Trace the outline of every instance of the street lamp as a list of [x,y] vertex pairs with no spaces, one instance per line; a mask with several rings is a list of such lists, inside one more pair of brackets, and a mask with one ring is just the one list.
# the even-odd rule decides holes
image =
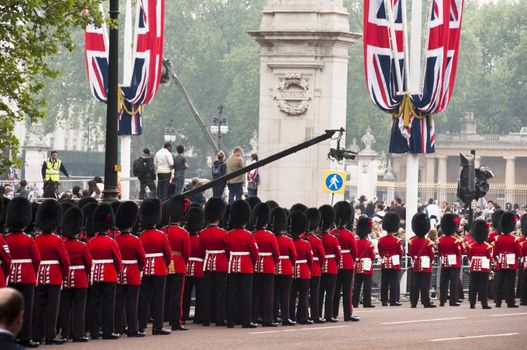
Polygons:
[[171,119],[170,126],[166,127],[165,126],[165,131],[164,138],[165,142],[170,142],[172,143],[176,141],[176,133],[175,129],[172,125],[172,121]]
[[222,135],[226,135],[227,134],[229,129],[228,130],[227,116],[222,116],[223,110],[223,106],[218,107],[218,115],[213,117],[210,129],[212,134],[217,135],[218,140],[217,145],[218,145],[218,149],[220,148],[221,140]]

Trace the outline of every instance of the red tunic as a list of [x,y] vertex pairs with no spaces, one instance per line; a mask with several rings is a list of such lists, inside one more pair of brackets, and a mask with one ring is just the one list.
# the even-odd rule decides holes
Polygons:
[[401,261],[403,253],[402,245],[402,241],[398,238],[390,234],[382,237],[378,240],[378,251],[381,258],[381,269],[388,269],[401,270]]
[[467,249],[467,256],[470,262],[470,272],[490,272],[490,263],[492,255],[492,245],[487,242],[482,243],[478,243],[474,241],[474,242],[469,245]]
[[33,238],[30,236],[22,232],[16,232],[7,234],[6,240],[11,256],[11,267],[7,284],[25,284],[36,285],[36,276],[38,272],[41,260],[40,253]]
[[189,260],[187,266],[186,276],[198,278],[202,278],[204,275],[203,266],[205,255],[205,251],[201,242],[199,235],[190,235],[190,255]]
[[136,286],[141,284],[141,272],[144,268],[146,263],[146,258],[144,249],[140,239],[132,234],[124,232],[117,235],[115,239],[120,251],[122,259],[122,268],[118,274],[118,283],[122,285]]
[[332,231],[331,234],[337,237],[341,249],[342,257],[339,264],[339,270],[353,270],[355,266],[355,261],[357,254],[357,250],[356,241],[353,233],[345,228],[340,228]]
[[461,267],[461,259],[462,249],[461,242],[456,236],[442,236],[439,238],[438,249],[438,253],[441,262],[441,266],[446,268],[450,267],[459,268]]
[[432,273],[432,264],[434,260],[433,243],[432,241],[424,237],[414,236],[408,243],[408,253],[413,259],[413,272],[425,272]]
[[183,228],[179,226],[175,225],[171,225],[167,228],[165,227],[161,230],[166,233],[168,238],[172,253],[172,261],[169,267],[169,274],[186,274],[186,266],[189,259],[190,253],[190,242],[189,233]]
[[522,265],[524,270],[527,270],[527,240],[523,240],[525,241],[521,244],[522,260]]
[[277,235],[276,237],[279,250],[279,261],[276,267],[275,273],[278,275],[293,275],[293,264],[295,264],[297,257],[297,253],[295,247],[291,238],[281,235]]
[[8,245],[7,244],[2,235],[0,235],[0,288],[6,287],[6,276],[8,276],[11,266],[11,260],[12,260]]
[[310,243],[300,238],[297,238],[292,240],[297,253],[297,258],[295,262],[293,274],[293,278],[298,279],[311,279],[311,267],[313,263],[313,254]]
[[225,230],[214,225],[210,225],[200,232],[199,237],[200,241],[205,252],[204,271],[221,272],[227,272],[228,268],[227,248],[226,239],[228,234]]
[[322,267],[322,273],[327,274],[338,274],[338,269],[336,268],[340,265],[341,257],[341,250],[338,239],[334,236],[328,233],[322,233],[321,238],[322,243],[326,256],[325,264]]
[[495,240],[493,246],[493,256],[496,264],[495,266],[496,270],[502,269],[511,270],[518,270],[518,257],[521,256],[521,248],[518,241],[518,238],[510,234],[500,234]]
[[496,230],[494,231],[492,231],[489,235],[487,241],[492,244],[499,235],[498,234]]
[[88,244],[88,247],[92,257],[91,283],[102,282],[108,282],[110,283],[117,282],[117,273],[122,269],[122,259],[119,248],[115,240],[105,235],[98,234],[98,235],[90,240]]
[[145,252],[146,261],[143,273],[144,276],[167,276],[168,272],[168,267],[172,260],[172,256],[169,242],[167,236],[162,231],[152,228],[141,232],[140,239]]
[[360,239],[356,241],[357,249],[357,254],[355,268],[356,273],[360,274],[373,275],[373,265],[375,260],[375,256],[374,245],[372,242],[367,239]]
[[275,267],[279,261],[279,254],[280,256],[277,240],[274,234],[269,231],[261,229],[255,232],[254,235],[259,252],[258,260],[255,266],[255,273],[274,274],[275,272]]
[[50,233],[44,233],[39,235],[35,238],[35,242],[40,253],[41,259],[40,265],[37,278],[38,285],[62,285],[63,277],[66,277],[69,273],[69,265],[70,267],[69,257],[63,241],[60,236]]
[[253,274],[253,266],[258,258],[258,250],[254,236],[248,231],[244,229],[234,229],[229,232],[226,239],[227,250],[229,253],[229,258],[228,273],[246,273]]
[[63,287],[68,288],[83,289],[88,288],[88,277],[91,271],[92,265],[92,258],[87,245],[84,243],[76,239],[64,239],[64,245],[68,253],[70,264],[69,271],[63,282]]
[[321,277],[321,266],[324,266],[326,258],[325,257],[325,253],[324,248],[320,239],[315,234],[311,234],[307,237],[311,246],[313,254],[313,263],[311,267],[311,277]]

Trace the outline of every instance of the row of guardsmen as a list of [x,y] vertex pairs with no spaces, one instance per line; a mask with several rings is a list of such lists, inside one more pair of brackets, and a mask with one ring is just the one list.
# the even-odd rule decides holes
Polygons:
[[[7,244],[0,235],[1,255],[0,286],[8,285],[21,291],[25,299],[24,327],[18,341],[26,347],[36,347],[43,339],[48,344],[60,344],[70,339],[76,342],[89,341],[85,334],[88,329],[92,338],[115,339],[125,333],[132,338],[144,336],[149,316],[153,319],[152,335],[171,334],[164,326],[166,320],[173,330],[187,330],[182,324],[189,316],[191,294],[194,287],[196,298],[194,323],[232,327],[239,323],[246,328],[256,327],[259,321],[263,326],[276,327],[279,321],[284,325],[337,322],[341,295],[345,321],[358,321],[352,310],[359,305],[361,290],[363,307],[371,307],[371,286],[375,255],[373,243],[368,240],[372,225],[369,217],[360,217],[353,233],[353,209],[346,201],[339,202],[333,207],[325,205],[317,209],[298,204],[287,211],[274,202],[260,203],[258,199],[240,200],[227,207],[221,199],[211,198],[203,209],[192,206],[180,195],[162,203],[154,199],[143,201],[140,209],[133,201],[119,204],[115,217],[112,206],[90,202],[67,206],[63,214],[59,202],[49,200],[36,207],[23,198],[16,198],[6,205]],[[439,243],[441,270],[440,306],[444,305],[450,281],[450,305],[456,306],[461,254],[466,253],[471,261],[469,300],[473,308],[478,294],[484,308],[488,308],[486,292],[490,267],[494,268],[501,292],[495,296],[496,306],[504,296],[509,307],[514,307],[514,278],[519,262],[524,274],[527,254],[527,244],[511,235],[516,223],[514,214],[505,211],[497,220],[498,233],[492,244],[487,243],[489,228],[482,219],[475,222],[470,240],[465,242],[453,236],[459,226],[459,217],[448,213],[441,220],[442,236]],[[425,237],[431,227],[426,215],[418,213],[412,219],[413,238],[408,242],[408,254],[413,262],[410,299],[412,307],[416,307],[420,295],[424,307],[434,307],[429,298],[430,283],[434,258],[433,243]],[[378,248],[381,259],[381,305],[400,306],[396,290],[403,256],[402,241],[395,236],[401,224],[396,213],[386,213],[382,225],[387,234],[379,240]],[[39,234],[34,238],[24,232],[31,223],[33,217]],[[527,233],[527,219],[522,217],[522,232]],[[138,221],[141,228],[139,238],[131,233],[138,231]],[[55,337],[60,329],[62,338]]]

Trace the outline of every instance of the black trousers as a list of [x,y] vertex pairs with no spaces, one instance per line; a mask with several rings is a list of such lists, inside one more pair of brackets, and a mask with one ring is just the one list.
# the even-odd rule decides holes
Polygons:
[[432,272],[415,272],[414,270],[411,284],[410,297],[411,305],[416,306],[419,299],[419,293],[421,296],[421,303],[426,306],[430,304],[430,287]]
[[183,320],[188,320],[190,317],[190,310],[191,304],[192,290],[195,289],[195,304],[194,319],[194,323],[201,323],[202,319],[201,312],[202,314],[203,294],[203,278],[199,278],[187,276],[186,275],[184,284],[183,303]]
[[[290,319],[297,321],[300,323],[307,323],[309,315],[308,310],[309,289],[310,283],[310,279],[296,279],[296,278],[292,280],[292,292],[290,300]],[[295,313],[295,306],[298,297],[298,302]]]
[[456,303],[458,299],[459,295],[459,287],[458,282],[460,269],[455,267],[441,267],[440,278],[440,304],[444,305],[447,299],[448,289],[450,285],[450,298],[449,304],[452,305]]
[[333,303],[333,317],[338,318],[340,299],[341,293],[342,291],[343,305],[343,312],[345,320],[349,320],[352,314],[352,286],[353,282],[354,270],[339,270],[338,272],[335,289],[335,293]]
[[204,273],[203,286],[203,298],[202,319],[203,323],[214,322],[217,324],[223,324],[225,321],[226,288],[227,282],[227,272],[213,272],[207,271]]
[[24,301],[24,309],[23,324],[21,330],[18,335],[18,339],[22,342],[26,342],[33,338],[32,327],[33,317],[33,313],[35,297],[35,286],[30,284],[10,284],[9,287],[17,290],[22,294]]
[[[399,270],[391,269],[381,269],[381,303],[387,303],[388,301],[392,304],[397,302],[397,286],[398,280]],[[388,296],[388,289],[389,291],[389,299]]]
[[494,284],[496,289],[495,296],[495,302],[497,306],[501,306],[502,300],[504,298],[508,306],[515,305],[514,288],[515,284],[516,270],[505,270],[504,269],[496,271]]
[[320,296],[320,276],[312,276],[310,280],[310,290],[309,295],[310,311],[310,316],[312,320],[316,320],[320,319],[319,294]]
[[181,273],[174,274],[169,274],[166,281],[165,304],[165,318],[169,320],[170,325],[176,327],[181,326],[181,323],[183,311],[182,306],[183,292],[185,280],[185,274]]
[[290,305],[291,290],[292,280],[292,275],[275,275],[274,294],[274,315],[275,321],[279,317],[284,321],[288,319],[290,315],[289,309]]
[[363,293],[363,307],[372,306],[371,300],[372,288],[372,275],[366,274],[357,274],[355,275],[352,302],[354,308],[358,307],[360,299],[361,289]]
[[319,306],[319,313],[322,314],[322,305],[324,308],[324,319],[329,320],[333,315],[333,310],[335,291],[336,284],[337,278],[337,274],[322,274],[320,283]]
[[56,337],[56,329],[60,303],[61,285],[44,285],[36,287],[35,306],[33,318],[34,331],[33,338],[38,341],[43,338],[52,339]]
[[469,293],[469,299],[470,305],[475,305],[478,299],[481,301],[482,306],[488,306],[487,295],[487,289],[489,278],[489,272],[470,272]]
[[[92,338],[97,338],[99,333],[99,328],[102,326],[103,336],[110,336],[114,331],[114,317],[116,289],[116,282],[99,282],[92,285],[88,302],[88,307],[90,310],[88,320],[88,327]],[[100,315],[100,323],[98,320],[98,315]]]
[[252,281],[253,275],[248,273],[232,273],[227,275],[227,309],[226,316],[228,325],[234,325],[237,311],[239,310],[242,325],[248,325],[251,321],[251,309],[252,287]]
[[258,273],[253,275],[252,321],[256,323],[257,318],[261,317],[264,324],[272,323],[273,319],[274,280],[275,276],[271,274]]
[[[139,321],[139,329],[144,331],[147,326],[148,316],[150,315],[154,320],[153,329],[156,330],[163,328],[163,319],[166,277],[164,276],[143,276],[140,291],[140,298],[138,315]],[[150,310],[150,306],[152,303],[152,310]]]
[[161,173],[157,174],[158,182],[157,193],[157,197],[161,200],[166,199],[168,196],[168,190],[171,174],[169,173],[165,174]]
[[115,328],[116,332],[121,334],[123,334],[127,324],[127,334],[132,335],[136,334],[138,330],[138,315],[139,297],[140,285],[117,285],[115,313]]
[[523,275],[524,270],[521,264],[519,264],[518,269],[518,276],[516,290],[516,295],[514,296],[521,298],[521,289],[523,285],[524,273]]
[[148,187],[150,191],[150,193],[149,197],[151,198],[155,198],[156,196],[156,187],[155,183],[153,179],[148,179],[150,180],[140,180],[140,186],[139,199],[142,200],[145,198],[146,192],[145,190],[147,186]]
[[61,310],[60,327],[62,330],[62,336],[64,337],[76,339],[85,336],[85,315],[87,299],[87,288],[68,288],[62,290],[61,297]]

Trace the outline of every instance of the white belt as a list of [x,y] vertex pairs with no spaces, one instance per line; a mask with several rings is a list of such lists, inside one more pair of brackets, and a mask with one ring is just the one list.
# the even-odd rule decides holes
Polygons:
[[250,255],[250,252],[230,252],[230,255],[233,256],[245,256]]
[[351,250],[347,249],[349,250],[341,250],[341,253],[351,253]]
[[282,260],[290,259],[290,257],[288,256],[279,256],[279,259]]
[[336,255],[334,254],[328,254],[330,255],[326,255],[326,259],[331,258],[336,258]]
[[300,264],[307,263],[307,259],[302,259],[304,260],[298,260],[294,263],[296,264]]
[[213,254],[220,254],[225,253],[225,250],[206,250],[206,254],[208,255]]
[[41,260],[40,264],[43,265],[55,265],[59,264],[59,261],[57,260]]
[[313,257],[313,261],[319,261],[319,257]]
[[85,266],[83,265],[73,265],[75,266],[71,266],[70,265],[69,270],[81,270],[85,269]]
[[128,264],[126,265],[135,264],[137,263],[137,260],[135,259],[133,260],[122,260],[122,264]]
[[160,257],[164,257],[164,254],[162,253],[152,253],[148,254],[145,254],[145,257],[150,258]]
[[11,263],[31,263],[33,262],[32,259],[12,259]]
[[204,262],[204,259],[195,257],[189,257],[189,259],[187,260],[191,261]]
[[263,257],[268,256],[272,256],[272,252],[259,252],[258,255]]
[[93,264],[99,264],[114,263],[114,260],[112,259],[95,259],[91,262],[93,262]]

